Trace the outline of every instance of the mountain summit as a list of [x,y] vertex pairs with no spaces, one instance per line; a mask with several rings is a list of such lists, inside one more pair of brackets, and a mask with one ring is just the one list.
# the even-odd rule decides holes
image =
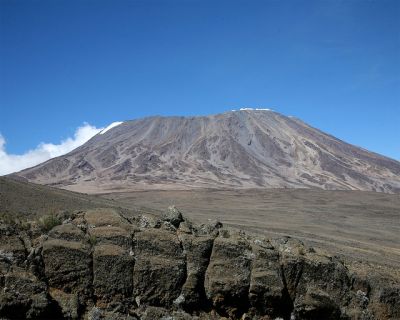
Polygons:
[[400,192],[400,162],[391,159],[349,144],[310,126],[296,118],[288,117],[268,109],[244,109],[208,116],[184,117],[163,117],[157,116],[123,122],[115,122],[83,145],[72,152],[16,174],[33,182],[84,192],[106,192],[116,190],[149,189],[211,188],[307,188],[372,190],[376,191],[394,193]]

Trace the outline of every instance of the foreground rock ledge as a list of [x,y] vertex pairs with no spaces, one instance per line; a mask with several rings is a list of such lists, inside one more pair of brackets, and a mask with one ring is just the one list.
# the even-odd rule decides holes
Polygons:
[[180,319],[345,319],[400,319],[400,282],[371,278],[364,278],[350,272],[338,258],[318,254],[311,248],[307,248],[299,241],[288,237],[272,240],[248,235],[243,232],[225,228],[217,221],[196,225],[184,219],[176,208],[170,207],[162,218],[146,215],[125,217],[114,209],[99,209],[76,213],[61,225],[55,227],[46,235],[36,233],[31,230],[24,231],[5,223],[0,224],[0,319]]

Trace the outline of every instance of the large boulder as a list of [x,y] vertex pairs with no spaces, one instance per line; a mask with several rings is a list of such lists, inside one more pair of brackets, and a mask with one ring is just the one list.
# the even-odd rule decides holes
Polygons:
[[94,293],[98,301],[102,300],[106,302],[113,300],[123,300],[132,295],[133,278],[132,280],[133,272],[134,260],[132,256],[129,255],[129,252],[118,246],[109,244],[104,244],[100,245],[96,245],[93,254],[93,283]]
[[103,226],[99,227],[92,228],[88,231],[89,235],[89,239],[92,243],[97,245],[100,244],[111,244],[119,246],[129,250],[132,248],[132,236],[130,232],[123,228],[114,226]]
[[49,239],[43,243],[43,248],[42,253],[44,265],[44,273],[50,287],[62,289],[66,292],[77,291],[85,294],[89,294],[90,287],[92,282],[91,259],[90,249],[88,245],[82,242],[72,241],[68,241],[60,239]]
[[133,274],[133,290],[135,298],[138,304],[142,304],[158,306],[171,306],[173,302],[179,295],[186,276],[185,256],[176,232],[160,229],[146,229],[135,234],[134,243],[135,264]]
[[252,245],[253,258],[252,263],[251,275],[249,293],[249,299],[252,313],[257,315],[267,315],[276,318],[280,317],[285,318],[289,318],[293,308],[293,304],[288,293],[284,280],[282,277],[279,256],[279,252],[270,244],[268,240],[262,239],[254,239]]
[[0,232],[0,260],[7,261],[11,263],[16,264],[21,266],[24,262],[26,258],[27,254],[26,249],[22,240],[20,236],[12,231],[8,231],[3,233]]
[[350,298],[349,294],[351,283],[348,275],[348,271],[341,261],[334,258],[324,256],[313,253],[308,253],[302,263],[303,266],[302,273],[297,285],[294,306],[294,313],[298,318],[317,319],[338,319],[341,315],[340,306],[348,305]]
[[93,209],[86,212],[84,217],[87,225],[87,232],[89,236],[89,240],[92,245],[97,244],[112,244],[120,246],[128,250],[130,250],[132,246],[132,234],[134,233],[135,227],[126,219],[121,216],[116,210],[110,209]]
[[381,279],[374,277],[371,281],[373,284],[371,291],[367,296],[369,300],[368,308],[372,311],[373,314],[379,314],[384,319],[388,319],[392,320],[396,319],[400,319],[400,283],[394,283],[385,279]]
[[129,229],[130,225],[126,219],[121,216],[115,209],[93,209],[89,210],[85,213],[84,217],[89,228],[99,227],[104,226],[110,226],[121,227]]
[[11,319],[50,319],[60,317],[60,313],[59,310],[55,304],[53,304],[47,293],[47,288],[46,284],[38,279],[32,274],[24,270],[17,267],[2,277],[0,288],[0,318]]
[[176,304],[190,310],[192,310],[201,306],[205,307],[207,301],[205,293],[204,284],[205,275],[210,259],[214,238],[209,236],[195,236],[191,234],[181,234],[180,239],[186,254],[186,265],[187,269],[186,271],[187,275],[185,283],[183,285],[181,293],[177,300],[175,300]]
[[244,311],[248,309],[248,294],[250,283],[251,261],[253,257],[250,243],[242,233],[224,232],[215,239],[211,255],[210,262],[205,275],[205,291],[207,296],[212,302],[214,308],[223,314],[236,318]]
[[183,221],[184,221],[182,214],[175,206],[170,206],[164,214],[163,219],[163,220],[168,222],[172,224],[174,227],[178,228],[180,223]]
[[51,297],[57,304],[63,319],[69,319],[74,320],[79,319],[80,315],[79,311],[80,309],[79,295],[75,292],[67,293],[61,290],[54,288],[50,288],[49,293]]
[[330,257],[308,250],[301,241],[287,237],[276,241],[276,245],[279,247],[282,272],[282,276],[285,282],[288,294],[293,303],[293,316],[297,319],[338,319],[344,316],[341,307],[345,307],[350,303],[351,297],[351,283],[348,270],[341,261],[334,257]]
[[66,240],[67,241],[83,241],[85,238],[85,233],[79,228],[73,224],[71,223],[65,223],[67,224],[62,224],[54,227],[53,229],[49,231],[49,234],[48,234],[50,238]]

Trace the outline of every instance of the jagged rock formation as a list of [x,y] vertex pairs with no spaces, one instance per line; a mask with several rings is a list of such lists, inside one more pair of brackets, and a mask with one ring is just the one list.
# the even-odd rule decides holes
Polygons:
[[400,284],[395,281],[362,277],[350,273],[339,259],[322,255],[293,238],[270,240],[248,235],[240,231],[225,228],[217,221],[201,225],[196,225],[184,219],[177,209],[171,207],[163,218],[146,215],[126,217],[113,209],[95,209],[76,213],[45,235],[32,228],[27,231],[2,223],[0,227],[0,318],[15,319],[224,319],[398,319],[400,315]]
[[82,192],[98,192],[155,188],[159,189],[196,187],[219,188],[254,188],[277,187],[369,190],[393,193],[400,192],[400,163],[396,161],[346,143],[314,128],[295,118],[288,117],[269,110],[242,110],[215,115],[200,117],[151,117],[122,123],[98,134],[85,144],[66,155],[48,161],[33,168],[27,169],[16,174],[36,183],[47,184]]

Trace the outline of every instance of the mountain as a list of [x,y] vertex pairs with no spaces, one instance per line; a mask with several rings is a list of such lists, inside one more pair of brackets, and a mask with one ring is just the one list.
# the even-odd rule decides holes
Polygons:
[[400,162],[349,144],[310,126],[299,119],[288,117],[267,109],[246,109],[208,116],[184,117],[163,117],[157,116],[118,123],[114,123],[80,147],[65,155],[48,161],[35,167],[21,171],[17,175],[35,183],[51,185],[72,190],[96,193],[120,190],[207,188],[308,188],[369,190],[392,193],[400,193]]

